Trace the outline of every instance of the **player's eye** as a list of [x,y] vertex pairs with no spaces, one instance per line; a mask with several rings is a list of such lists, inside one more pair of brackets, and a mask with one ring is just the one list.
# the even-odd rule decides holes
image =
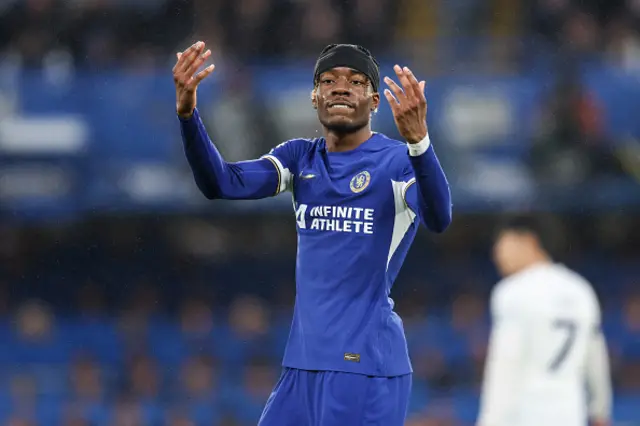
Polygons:
[[365,83],[364,81],[358,80],[354,80],[353,79],[352,84],[360,86],[358,85],[364,85]]
[[334,80],[329,78],[326,78],[321,80],[321,82],[324,84],[331,84],[335,81]]

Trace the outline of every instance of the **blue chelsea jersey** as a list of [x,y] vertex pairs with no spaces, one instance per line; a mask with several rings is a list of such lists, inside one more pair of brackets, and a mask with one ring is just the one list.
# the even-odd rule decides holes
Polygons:
[[401,319],[394,311],[390,291],[419,225],[416,206],[415,181],[406,144],[375,133],[371,138],[352,151],[336,153],[327,151],[325,139],[296,139],[281,144],[264,157],[272,162],[278,171],[278,192],[288,191],[292,192],[298,237],[296,276],[297,288],[293,322],[283,361],[284,366],[309,370],[328,370],[358,373],[376,376],[395,376],[412,372]]

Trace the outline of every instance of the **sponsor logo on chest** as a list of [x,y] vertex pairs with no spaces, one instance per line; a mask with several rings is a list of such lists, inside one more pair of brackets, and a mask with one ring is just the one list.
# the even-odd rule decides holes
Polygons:
[[321,231],[327,231],[351,233],[374,234],[374,227],[375,209],[349,206],[310,206],[306,204],[297,204],[295,207],[296,221],[299,229],[307,229]]

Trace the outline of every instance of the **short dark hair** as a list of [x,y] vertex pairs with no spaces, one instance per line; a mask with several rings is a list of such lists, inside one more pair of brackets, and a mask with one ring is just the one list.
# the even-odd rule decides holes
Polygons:
[[496,227],[494,234],[494,240],[498,238],[503,232],[529,233],[535,236],[538,240],[542,248],[551,255],[556,251],[552,231],[549,222],[539,215],[533,214],[526,214],[514,214],[505,216],[501,219]]

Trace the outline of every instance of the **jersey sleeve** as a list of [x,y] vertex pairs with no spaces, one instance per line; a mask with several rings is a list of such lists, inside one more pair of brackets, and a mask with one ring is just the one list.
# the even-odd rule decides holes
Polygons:
[[261,157],[270,161],[277,172],[278,176],[277,193],[286,191],[290,191],[292,187],[293,177],[298,171],[298,162],[309,143],[303,139],[294,139],[282,143],[272,149],[269,153]]
[[515,293],[510,289],[498,286],[493,292],[491,300],[491,308],[492,326],[487,354],[481,398],[478,426],[499,426],[508,424],[508,418],[514,398],[518,391],[517,385],[525,350],[524,341],[527,331],[527,323],[522,304]]
[[405,149],[395,151],[391,161],[392,179],[394,187],[394,197],[396,205],[396,213],[400,210],[408,215],[412,221],[415,219],[421,220],[419,207],[417,201],[417,194],[415,191],[415,185],[416,181],[415,174],[413,170],[406,154]]
[[450,225],[452,217],[451,193],[446,177],[428,137],[418,144],[410,145],[403,147],[402,154],[396,161],[397,166],[400,170],[400,178],[404,185],[403,190],[403,198],[407,206],[420,220],[427,228],[434,232],[442,232]]
[[295,146],[301,145],[285,143],[274,149],[270,155],[256,160],[233,162],[226,162],[210,138],[196,108],[190,118],[179,118],[185,154],[195,180],[196,184],[205,197],[209,199],[224,199],[237,200],[260,199],[276,195],[289,186],[291,179],[290,171],[297,159],[300,152],[295,150]]
[[612,400],[612,388],[609,357],[606,340],[601,325],[601,313],[597,297],[593,294],[594,316],[595,320],[588,344],[586,370],[587,384],[590,397],[589,402],[589,415],[591,420],[604,421],[609,421],[611,416]]

